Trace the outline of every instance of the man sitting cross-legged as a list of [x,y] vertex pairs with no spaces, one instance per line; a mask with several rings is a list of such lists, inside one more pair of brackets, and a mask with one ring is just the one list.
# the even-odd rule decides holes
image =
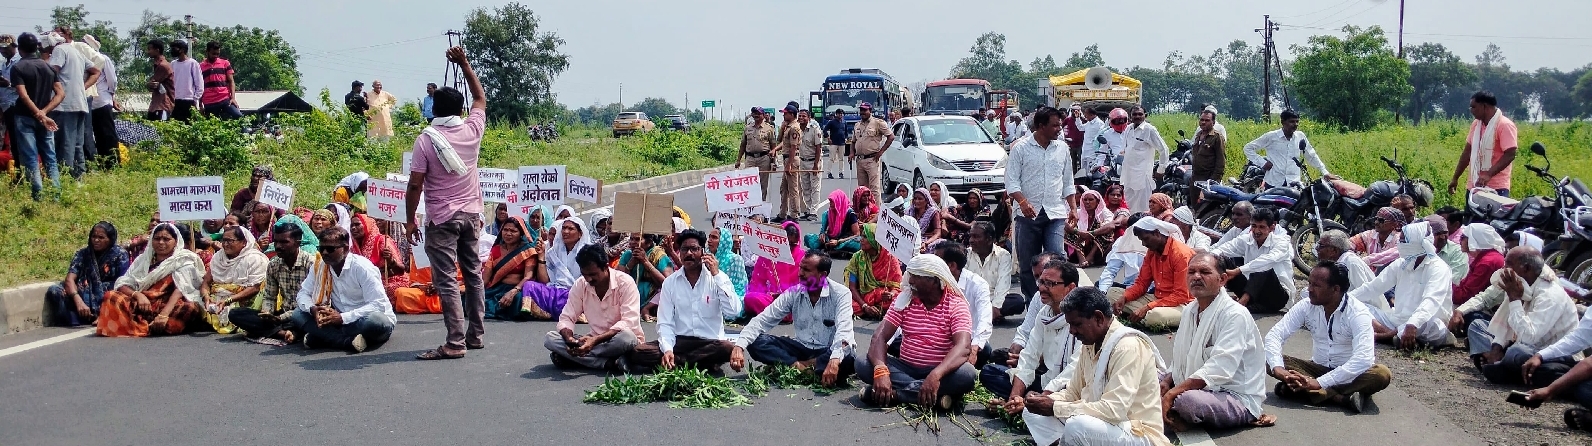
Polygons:
[[[864,403],[881,406],[897,403],[915,403],[947,410],[960,407],[960,398],[973,389],[977,373],[968,360],[972,325],[967,303],[944,261],[934,255],[918,254],[907,264],[907,284],[911,299],[904,308],[890,307],[872,339],[868,355],[858,358],[856,370],[859,379],[873,385],[864,387],[861,398]],[[902,334],[899,357],[887,355],[889,341],[899,330]]]
[[248,338],[262,343],[291,344],[296,340],[285,318],[293,309],[292,300],[297,297],[302,284],[315,264],[315,253],[301,251],[301,245],[306,234],[304,228],[295,223],[280,223],[272,227],[272,242],[277,256],[268,263],[266,276],[255,306],[232,308],[229,313],[229,320],[246,334]]
[[[1574,302],[1557,282],[1557,278],[1538,251],[1530,247],[1520,246],[1507,251],[1504,268],[1494,274],[1489,287],[1480,294],[1503,293],[1506,300],[1495,309],[1492,320],[1474,320],[1468,328],[1469,348],[1472,360],[1486,379],[1495,384],[1546,386],[1555,377],[1540,377],[1538,382],[1525,382],[1521,367],[1541,349],[1563,338],[1577,327],[1577,314]],[[1557,358],[1554,362],[1573,363],[1571,358]]]
[[[1132,227],[1131,235],[1137,237],[1146,249],[1138,277],[1126,290],[1116,305],[1117,312],[1127,320],[1144,326],[1176,328],[1182,318],[1181,308],[1191,300],[1185,280],[1189,260],[1194,253],[1181,239],[1181,232],[1175,225],[1152,217],[1140,218]],[[1153,297],[1151,293],[1151,284],[1155,284]]]
[[[636,282],[628,274],[610,269],[610,258],[604,246],[594,244],[585,246],[577,252],[575,259],[581,275],[570,288],[569,299],[562,310],[556,330],[547,333],[544,342],[554,365],[563,368],[579,366],[622,373],[627,372],[625,358],[645,336],[640,324],[640,297]],[[574,334],[575,326],[583,316],[590,329],[588,334],[580,336]]]
[[1378,298],[1388,291],[1393,289],[1394,301],[1391,310],[1385,311],[1371,308],[1376,340],[1407,350],[1413,349],[1420,345],[1436,347],[1451,345],[1447,324],[1453,311],[1451,273],[1447,265],[1437,256],[1428,224],[1423,221],[1401,227],[1396,249],[1401,257],[1389,264],[1370,282],[1351,291],[1349,297],[1364,302]]
[[1269,426],[1275,423],[1275,417],[1263,413],[1261,403],[1265,398],[1265,358],[1258,329],[1248,309],[1230,296],[1225,288],[1225,278],[1218,255],[1202,251],[1190,259],[1186,272],[1189,289],[1195,300],[1181,308],[1182,320],[1173,341],[1173,354],[1168,366],[1168,373],[1161,381],[1163,410],[1166,414],[1167,427],[1177,431],[1185,430],[1187,423],[1215,429],[1226,429],[1249,425]]
[[[1375,364],[1374,333],[1370,311],[1364,303],[1346,296],[1346,292],[1351,286],[1349,265],[1328,260],[1317,264],[1310,273],[1308,299],[1296,303],[1266,335],[1265,346],[1270,375],[1280,381],[1273,389],[1279,398],[1301,401],[1312,405],[1337,404],[1359,414],[1371,395],[1386,388],[1391,380],[1391,372],[1385,365]],[[1281,354],[1283,344],[1300,328],[1310,331],[1312,355],[1309,361]]]
[[1116,321],[1111,303],[1101,290],[1083,286],[1072,291],[1062,303],[1061,310],[1072,334],[1084,345],[1074,366],[1076,374],[1060,391],[1029,392],[1025,398],[1023,418],[1036,444],[1167,446],[1172,445],[1163,432],[1162,402],[1157,384],[1158,376],[1164,368],[1160,356],[1147,336]]
[[291,326],[306,348],[326,347],[340,349],[358,353],[381,346],[389,339],[394,328],[396,317],[386,295],[380,272],[369,259],[349,252],[350,233],[339,227],[332,227],[319,233],[321,261],[313,267],[297,295],[297,308],[290,316]]
[[[818,250],[811,250],[801,261],[800,270],[801,284],[784,292],[747,324],[735,342],[735,348],[730,359],[730,367],[736,371],[743,370],[747,351],[757,361],[766,364],[789,365],[805,371],[820,371],[821,383],[828,387],[842,381],[854,372],[851,296],[845,286],[828,278],[832,262],[828,255]],[[791,317],[796,337],[775,336],[766,333],[788,315]]]
[[703,254],[707,236],[700,231],[689,229],[677,234],[674,244],[683,266],[665,279],[658,295],[658,318],[659,348],[662,353],[662,366],[669,369],[685,363],[714,373],[722,373],[721,367],[729,361],[735,345],[726,338],[723,329],[724,319],[736,317],[742,310],[742,298],[735,294],[729,275],[719,270],[715,256]]
[[1013,415],[1022,413],[1027,388],[1045,386],[1045,390],[1054,391],[1062,390],[1076,371],[1067,366],[1075,359],[1081,345],[1073,335],[1061,312],[1062,301],[1071,291],[1079,286],[1077,268],[1064,260],[1053,258],[1045,264],[1036,280],[1042,306],[1026,339],[1034,348],[1021,350],[1016,367],[993,363],[985,365],[981,371],[980,382],[998,397],[1009,397],[1002,401],[1005,410]]

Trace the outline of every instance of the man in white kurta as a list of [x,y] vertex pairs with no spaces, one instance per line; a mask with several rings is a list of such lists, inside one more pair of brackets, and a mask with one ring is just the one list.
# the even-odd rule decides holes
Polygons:
[[1249,311],[1229,296],[1224,287],[1224,276],[1217,257],[1209,253],[1196,253],[1188,263],[1188,285],[1194,300],[1182,308],[1182,319],[1173,340],[1173,351],[1166,378],[1161,382],[1163,407],[1168,413],[1167,419],[1173,429],[1182,430],[1185,423],[1216,429],[1226,429],[1255,424],[1271,424],[1275,417],[1263,417],[1261,403],[1265,398],[1265,354],[1260,343],[1260,334]]
[[[1296,303],[1266,335],[1264,343],[1270,376],[1279,380],[1274,392],[1278,397],[1318,405],[1331,403],[1341,405],[1356,413],[1360,412],[1369,396],[1386,388],[1391,380],[1391,371],[1385,366],[1375,363],[1374,331],[1370,311],[1362,302],[1346,297],[1346,292],[1351,289],[1349,273],[1343,264],[1327,261],[1319,264],[1311,272],[1309,280],[1309,299]],[[1283,344],[1301,328],[1309,331],[1312,344],[1312,356],[1307,360],[1281,354]]]
[[1000,307],[1005,303],[1007,295],[1011,292],[1011,280],[1015,265],[1012,254],[995,243],[998,237],[993,225],[988,222],[974,222],[969,233],[969,250],[967,271],[980,276],[990,285],[991,294],[992,317],[999,318],[1009,314]]
[[1244,146],[1244,152],[1249,161],[1265,170],[1264,187],[1277,187],[1300,182],[1302,171],[1297,162],[1301,157],[1311,166],[1316,168],[1323,176],[1330,175],[1326,167],[1309,144],[1304,133],[1297,130],[1300,117],[1290,109],[1282,113],[1281,128],[1264,134]]
[[1446,323],[1452,314],[1451,288],[1451,273],[1447,264],[1437,257],[1426,221],[1404,225],[1397,247],[1400,257],[1383,269],[1374,280],[1350,292],[1350,297],[1363,302],[1373,298],[1379,298],[1390,289],[1394,291],[1393,308],[1389,311],[1371,309],[1375,325],[1376,339],[1406,349],[1413,349],[1419,344],[1434,345],[1447,345],[1451,343]]
[[1493,285],[1483,292],[1503,292],[1507,300],[1497,308],[1491,321],[1475,319],[1468,328],[1469,350],[1484,377],[1492,383],[1509,385],[1528,384],[1545,387],[1552,380],[1535,383],[1523,382],[1522,365],[1540,350],[1568,335],[1577,325],[1577,313],[1574,303],[1556,281],[1556,275],[1544,273],[1545,260],[1535,249],[1528,247],[1517,247],[1507,252],[1504,268],[1492,277]]
[[[1005,405],[1011,406],[1022,400],[1029,388],[1050,385],[1045,388],[1054,391],[1065,387],[1073,371],[1066,366],[1075,360],[1081,345],[1071,333],[1060,310],[1062,301],[1078,284],[1079,272],[1076,267],[1061,259],[1049,259],[1038,276],[1040,298],[1034,300],[1041,302],[1035,322],[1026,333],[1025,343],[1034,345],[1033,349],[1021,348],[1015,368],[999,363],[985,364],[981,370],[980,382],[998,397],[1005,398]],[[1009,413],[1020,414],[1021,406],[1013,406]]]
[[720,270],[714,256],[702,254],[707,237],[700,231],[689,229],[679,234],[675,241],[683,266],[664,280],[658,294],[657,327],[664,368],[673,368],[682,363],[706,369],[710,372],[720,372],[724,364],[730,361],[735,345],[728,340],[723,330],[724,319],[738,316],[742,308],[742,299],[735,292],[729,276]]
[[[1324,231],[1321,235],[1315,248],[1316,258],[1322,260],[1333,260],[1345,269],[1349,278],[1349,285],[1344,292],[1358,288],[1364,284],[1374,280],[1376,276],[1367,263],[1354,250],[1347,234],[1343,231],[1337,229]],[[1390,309],[1389,303],[1384,296],[1376,295],[1363,295],[1370,301],[1360,301],[1368,307],[1386,311]],[[1301,294],[1301,300],[1307,299],[1310,292],[1308,288]]]
[[1131,212],[1144,212],[1148,210],[1148,201],[1155,188],[1155,177],[1161,166],[1169,165],[1169,150],[1155,126],[1146,121],[1147,114],[1142,107],[1135,106],[1129,112],[1132,123],[1123,133],[1125,148],[1123,155],[1124,159],[1121,172],[1121,181],[1124,188],[1125,198]]

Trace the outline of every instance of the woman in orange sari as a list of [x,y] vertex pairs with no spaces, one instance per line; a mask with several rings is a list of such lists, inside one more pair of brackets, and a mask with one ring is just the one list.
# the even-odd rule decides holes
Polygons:
[[394,291],[399,288],[409,287],[412,283],[409,277],[407,268],[401,260],[396,248],[391,239],[381,233],[375,219],[366,214],[355,214],[351,220],[351,235],[350,252],[368,258],[381,272],[385,291],[390,301],[394,299]]
[[902,268],[900,262],[876,241],[876,224],[861,224],[862,247],[849,262],[846,269],[846,279],[853,298],[852,306],[855,315],[872,320],[881,319],[887,306],[894,300],[901,289]]
[[538,279],[545,282],[545,277],[536,277],[540,270],[541,252],[538,245],[532,243],[526,223],[520,217],[511,217],[499,227],[500,234],[491,249],[484,266],[486,315],[497,319],[520,321],[533,319],[547,319],[552,316],[540,309],[534,301],[525,298],[522,288],[526,282]]
[[201,296],[198,288],[202,282],[203,262],[198,255],[186,249],[176,226],[163,222],[153,228],[149,238],[148,249],[137,257],[124,275],[115,282],[115,289],[106,293],[100,316],[96,322],[98,335],[110,337],[140,337],[181,334],[198,325],[203,325],[204,310],[197,301]]

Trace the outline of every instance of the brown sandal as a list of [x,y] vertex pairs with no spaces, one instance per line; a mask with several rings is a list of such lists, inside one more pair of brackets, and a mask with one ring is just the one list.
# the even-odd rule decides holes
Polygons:
[[447,353],[441,347],[436,349],[428,350],[416,356],[416,360],[430,360],[453,359],[459,359],[464,357],[465,353],[451,354]]

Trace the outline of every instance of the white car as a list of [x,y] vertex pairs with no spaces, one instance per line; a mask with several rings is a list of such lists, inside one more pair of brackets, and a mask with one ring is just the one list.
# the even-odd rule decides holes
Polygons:
[[888,196],[900,182],[914,188],[925,187],[937,181],[943,182],[954,195],[964,195],[971,189],[980,189],[990,201],[990,194],[1004,193],[1004,173],[1007,151],[972,118],[964,116],[918,116],[899,119],[893,126],[894,141],[882,158],[884,178],[887,189],[879,194]]

